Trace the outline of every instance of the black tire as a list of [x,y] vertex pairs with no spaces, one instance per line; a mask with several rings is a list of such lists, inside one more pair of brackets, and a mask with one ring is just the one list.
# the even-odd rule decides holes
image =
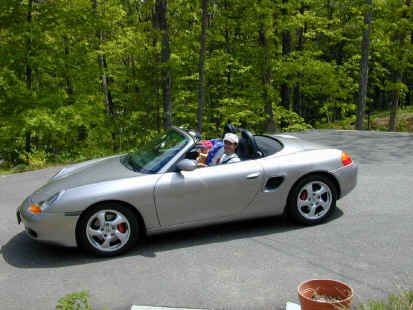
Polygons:
[[337,190],[335,184],[327,177],[323,175],[310,175],[300,180],[294,187],[290,193],[288,198],[287,213],[291,219],[299,223],[307,225],[314,225],[325,221],[334,210],[336,206],[337,194]]
[[139,238],[139,223],[137,218],[133,212],[128,208],[119,204],[110,202],[88,209],[80,218],[76,230],[76,236],[78,244],[81,248],[98,256],[105,257],[115,256],[125,252],[135,246]]

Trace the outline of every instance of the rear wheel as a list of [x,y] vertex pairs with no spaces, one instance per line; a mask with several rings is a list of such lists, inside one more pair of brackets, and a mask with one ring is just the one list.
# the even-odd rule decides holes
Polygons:
[[139,226],[137,218],[130,209],[115,203],[107,203],[88,210],[81,217],[77,229],[77,237],[79,245],[84,249],[99,256],[114,256],[122,253],[128,250],[136,244],[139,236]]
[[334,184],[326,177],[322,175],[311,175],[304,178],[297,183],[290,194],[288,200],[288,213],[291,218],[296,221],[308,225],[312,225],[317,224],[325,220],[333,211],[336,205],[337,194],[337,190]]

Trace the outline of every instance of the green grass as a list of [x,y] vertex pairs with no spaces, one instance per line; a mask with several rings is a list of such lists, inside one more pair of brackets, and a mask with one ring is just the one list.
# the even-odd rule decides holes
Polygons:
[[[394,295],[392,294],[388,296],[387,300],[371,300],[355,308],[350,308],[353,310],[413,310],[413,290],[406,290]],[[79,309],[92,310],[92,307],[90,305],[90,295],[88,291],[81,291],[83,292],[78,292],[67,295],[59,299],[55,310],[77,310]]]
[[387,300],[373,300],[369,301],[361,306],[356,308],[355,310],[413,310],[413,290],[407,290],[409,291],[404,291],[396,295],[390,294]]

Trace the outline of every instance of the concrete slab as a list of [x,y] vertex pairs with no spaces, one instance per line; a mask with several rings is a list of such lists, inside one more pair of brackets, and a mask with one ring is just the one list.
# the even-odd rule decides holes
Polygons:
[[207,310],[209,309],[205,309],[185,308],[165,307],[153,306],[146,306],[132,305],[131,308],[131,310]]
[[286,307],[285,309],[288,310],[301,310],[301,306],[297,304],[291,302],[287,302]]

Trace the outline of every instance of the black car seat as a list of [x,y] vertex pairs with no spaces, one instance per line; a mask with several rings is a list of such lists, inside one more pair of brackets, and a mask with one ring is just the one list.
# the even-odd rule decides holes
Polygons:
[[241,136],[237,150],[237,153],[241,160],[245,160],[258,158],[262,156],[262,152],[259,150],[254,137],[252,133],[250,131],[242,129],[241,132]]

